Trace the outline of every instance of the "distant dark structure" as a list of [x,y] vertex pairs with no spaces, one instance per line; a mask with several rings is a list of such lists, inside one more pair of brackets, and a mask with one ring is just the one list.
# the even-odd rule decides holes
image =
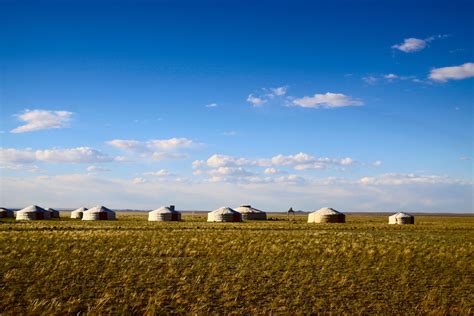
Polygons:
[[289,221],[290,219],[290,215],[292,215],[293,220],[295,217],[295,212],[291,206],[290,208],[287,212],[288,218]]

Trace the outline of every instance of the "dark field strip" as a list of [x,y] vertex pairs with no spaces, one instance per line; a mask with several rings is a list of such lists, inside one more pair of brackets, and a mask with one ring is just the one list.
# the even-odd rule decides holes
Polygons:
[[263,314],[274,313],[293,314],[297,313],[396,314],[451,314],[472,315],[474,298],[474,217],[417,216],[415,225],[394,226],[386,224],[386,216],[363,215],[349,215],[347,224],[306,224],[304,216],[298,216],[294,222],[286,222],[282,214],[276,221],[236,223],[204,223],[205,217],[185,215],[182,223],[147,223],[146,214],[118,213],[119,220],[108,222],[85,222],[67,219],[21,223],[5,220],[0,225],[0,311],[5,314],[149,313],[214,313]]

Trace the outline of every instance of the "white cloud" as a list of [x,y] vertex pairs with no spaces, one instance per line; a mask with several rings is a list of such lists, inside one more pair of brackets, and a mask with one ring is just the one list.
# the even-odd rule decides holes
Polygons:
[[382,165],[382,161],[378,160],[376,162],[375,160],[372,164],[373,166],[378,167]]
[[253,175],[255,174],[251,172],[242,167],[219,167],[211,170],[210,169],[209,174],[213,176],[221,176],[240,177],[244,177]]
[[35,153],[36,159],[39,161],[49,162],[66,163],[84,163],[105,162],[109,162],[113,160],[109,155],[104,154],[97,150],[87,147],[76,147],[78,148],[60,149],[55,149],[37,150]]
[[270,167],[272,168],[266,168],[264,171],[265,174],[280,174],[287,173],[283,170],[281,170],[276,168]]
[[[195,141],[185,138],[171,138],[169,139],[154,139],[146,141],[128,140],[123,140],[117,139],[106,142],[107,144],[133,155],[138,155],[139,158],[146,158],[158,161],[169,159],[185,159],[189,157],[189,154],[178,152],[186,149],[190,149],[202,147],[204,144],[193,142]],[[124,161],[131,158],[121,157]]]
[[30,149],[23,150],[19,149],[11,148],[0,148],[0,162],[4,164],[9,163],[15,163],[13,164],[20,163],[18,164],[27,163],[31,163],[35,161],[36,160],[35,153]]
[[218,107],[218,104],[216,103],[211,103],[204,106],[207,108],[213,108]]
[[170,138],[172,139],[156,140],[151,140],[147,142],[147,146],[150,148],[155,149],[165,150],[186,149],[193,148],[199,146],[199,144],[197,144],[191,140],[186,138]]
[[167,160],[176,159],[185,159],[189,158],[189,154],[184,153],[168,152],[155,152],[150,155],[145,157],[150,157],[152,160],[157,161]]
[[358,106],[363,105],[362,101],[358,99],[353,99],[352,97],[339,93],[332,93],[328,92],[325,94],[316,94],[313,96],[305,96],[305,97],[293,100],[293,105],[309,108],[317,108],[321,107],[328,108],[334,108],[350,106]]
[[193,162],[193,166],[197,166],[198,167],[204,165],[206,165],[213,168],[223,167],[242,166],[248,166],[255,165],[255,162],[251,160],[244,158],[239,158],[231,156],[218,154],[215,154],[208,158],[206,162],[198,161]]
[[412,38],[406,38],[408,39],[404,39],[404,42],[400,44],[393,45],[392,48],[397,49],[401,51],[406,53],[410,53],[417,52],[422,50],[426,47],[427,43],[427,41],[422,39]]
[[474,63],[467,63],[457,66],[437,68],[430,71],[429,79],[440,82],[445,82],[449,80],[460,80],[469,78],[474,77]]
[[223,135],[226,136],[236,136],[238,133],[235,131],[227,131],[229,132],[224,132]]
[[461,160],[466,161],[470,161],[471,160],[470,157],[466,156],[462,156],[458,158]]
[[70,121],[73,114],[72,112],[64,111],[33,110],[25,110],[24,113],[18,115],[18,118],[27,124],[22,125],[11,130],[11,133],[20,133],[29,132],[46,129],[57,129],[67,127]]
[[155,172],[149,172],[143,173],[143,175],[150,176],[161,177],[165,177],[174,176],[174,174],[164,169],[161,169]]
[[384,75],[384,78],[387,79],[395,79],[399,78],[399,76],[395,74],[392,73]]
[[247,101],[253,105],[255,107],[257,107],[262,105],[268,101],[263,99],[263,98],[255,96],[252,94],[251,94],[247,97]]
[[131,150],[129,151],[141,150],[147,147],[143,146],[142,142],[135,140],[122,140],[116,139],[106,142],[106,143],[122,150]]
[[376,82],[377,84],[378,78],[374,76],[365,76],[361,78],[363,79],[362,80],[366,83],[370,85],[374,85]]
[[136,151],[159,150],[170,150],[185,149],[197,147],[202,144],[197,144],[191,140],[186,138],[171,138],[169,139],[154,139],[146,141],[128,140],[123,140],[117,139],[106,142],[108,144],[115,147],[123,150]]
[[111,170],[106,168],[93,165],[86,167],[86,170],[91,173],[104,172],[109,171]]
[[132,182],[132,183],[137,185],[139,184],[143,184],[147,183],[147,180],[143,178],[139,177],[137,177],[133,179]]
[[279,166],[292,168],[296,170],[323,169],[333,167],[343,167],[358,164],[353,158],[348,157],[339,159],[335,158],[321,157],[315,157],[305,153],[301,152],[294,155],[278,155],[268,158],[249,159],[242,157],[236,157],[218,154],[214,154],[205,161],[203,160],[197,160],[192,163],[194,169],[201,169],[205,167],[209,168],[232,167],[260,167],[267,168],[262,173],[269,174],[281,173],[284,171],[273,168]]
[[100,163],[113,161],[113,158],[97,150],[87,147],[78,147],[76,148],[58,149],[56,148],[52,149],[38,150],[34,151],[30,149],[0,148],[0,163],[4,164],[27,163],[31,163],[36,161],[58,163]]
[[270,88],[272,95],[277,96],[282,96],[286,94],[287,92],[288,87],[286,86],[283,86],[275,88]]
[[401,51],[406,53],[410,53],[417,52],[422,50],[426,47],[428,43],[438,39],[443,39],[449,37],[449,35],[445,34],[438,34],[438,35],[427,37],[429,38],[422,39],[412,38],[408,38],[404,39],[403,43],[394,45],[392,47],[393,49],[397,49]]
[[275,98],[282,97],[287,93],[288,87],[289,86],[279,86],[281,87],[269,88],[262,88],[263,92],[264,93],[258,94],[253,94],[253,93],[248,95],[247,100],[250,103],[255,107],[261,106],[262,105],[266,103],[270,100]]
[[373,177],[364,177],[359,180],[359,183],[365,185],[397,185],[420,184],[470,184],[468,181],[456,179],[447,176],[427,175],[419,175],[411,173],[407,174],[392,173],[388,173]]

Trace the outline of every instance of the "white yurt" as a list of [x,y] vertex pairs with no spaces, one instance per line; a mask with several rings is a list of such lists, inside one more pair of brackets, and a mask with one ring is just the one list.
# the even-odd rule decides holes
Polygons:
[[180,221],[181,219],[181,213],[175,210],[175,206],[174,205],[170,205],[169,207],[164,206],[149,212],[148,219],[148,221]]
[[50,218],[59,219],[60,217],[60,213],[59,211],[52,208],[48,208],[47,211],[50,212]]
[[83,212],[87,211],[87,208],[83,207],[81,207],[71,212],[71,216],[69,216],[73,219],[82,219],[83,217]]
[[82,220],[115,220],[116,216],[115,212],[103,206],[97,206],[83,212],[83,215]]
[[399,212],[390,216],[389,217],[389,224],[414,224],[414,216],[403,212]]
[[222,207],[220,208],[215,210],[209,213],[208,214],[207,222],[241,222],[242,220],[242,215],[238,212],[228,207]]
[[308,215],[308,223],[345,223],[345,216],[343,213],[339,212],[334,209],[326,207],[322,208],[317,211],[313,212]]
[[12,210],[5,208],[0,208],[0,218],[12,218],[16,217],[14,216],[14,212]]
[[20,210],[16,213],[16,220],[49,220],[50,218],[50,212],[49,212],[42,208],[36,205],[31,205],[29,206],[24,208]]
[[234,209],[242,215],[243,220],[267,220],[267,216],[266,212],[257,209],[252,207],[251,205],[242,205]]

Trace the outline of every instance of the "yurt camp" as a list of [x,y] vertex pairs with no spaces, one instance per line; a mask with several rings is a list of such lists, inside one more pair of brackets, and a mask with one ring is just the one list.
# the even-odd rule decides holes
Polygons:
[[181,219],[181,213],[175,210],[175,206],[174,205],[170,205],[169,207],[164,206],[149,212],[148,217],[148,221],[180,221]]
[[14,212],[12,210],[4,208],[0,208],[0,218],[14,218]]
[[81,207],[71,212],[71,216],[69,216],[73,219],[81,219],[83,218],[83,214],[86,210],[87,212],[87,208]]
[[251,205],[242,205],[234,209],[242,215],[242,220],[267,220],[267,216],[266,212],[257,209],[252,207]]
[[207,222],[241,222],[242,220],[242,215],[238,212],[228,207],[222,207],[220,208],[215,210],[209,213],[208,214]]
[[115,220],[116,216],[115,212],[103,206],[97,206],[95,207],[83,212],[83,215],[82,220]]
[[42,208],[36,205],[31,205],[29,206],[24,208],[20,210],[16,213],[16,220],[49,220],[50,218],[50,212],[49,212]]
[[389,217],[389,224],[414,224],[414,216],[403,212],[399,212],[390,216]]
[[60,213],[59,211],[52,208],[48,208],[47,210],[50,214],[50,218],[53,219],[59,219],[60,217]]
[[343,213],[339,212],[334,209],[325,207],[327,208],[322,208],[317,211],[313,212],[308,215],[308,223],[345,223],[345,216]]

